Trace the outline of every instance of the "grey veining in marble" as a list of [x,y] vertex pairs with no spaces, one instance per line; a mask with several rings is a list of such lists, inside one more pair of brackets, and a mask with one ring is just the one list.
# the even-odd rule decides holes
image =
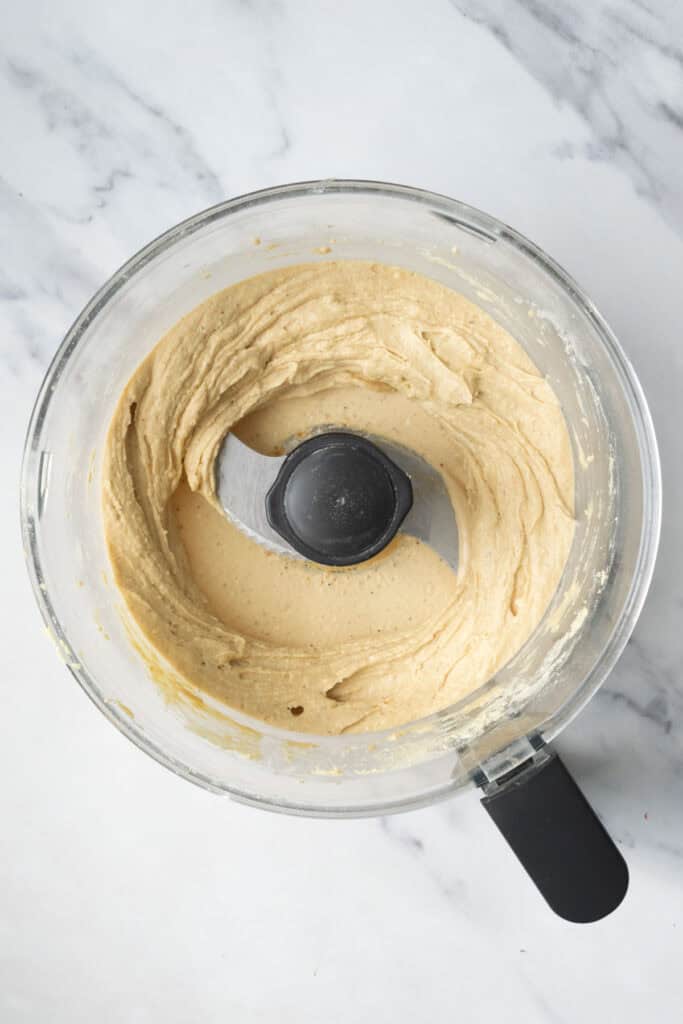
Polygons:
[[[648,4],[638,0],[625,0],[620,4],[580,2],[558,3],[553,0],[450,0],[458,11],[487,29],[550,92],[558,105],[568,104],[576,110],[591,128],[591,138],[581,149],[591,159],[614,162],[628,173],[640,194],[663,207],[662,213],[683,234],[683,175],[679,172],[683,159],[683,7],[677,0]],[[568,143],[555,147],[557,158],[570,159],[576,155],[576,145]],[[674,158],[661,159],[664,149]]]
[[[680,1010],[683,886],[683,461],[681,457],[683,199],[683,5],[675,0],[436,0],[432,3],[288,0],[91,4],[83,0],[24,0],[5,8],[0,46],[0,397],[4,418],[0,433],[1,663],[0,770],[5,781],[0,849],[0,1018],[4,1024],[245,1022],[471,1020],[546,1022],[673,1020]],[[257,813],[184,784],[128,744],[83,697],[46,640],[26,581],[18,532],[18,469],[27,416],[46,367],[70,322],[114,269],[160,231],[224,197],[281,182],[328,176],[362,177],[422,184],[489,210],[535,239],[574,274],[609,320],[644,383],[662,452],[665,503],[661,553],[650,594],[633,638],[604,687],[558,740],[558,747],[623,850],[631,870],[631,891],[618,914],[589,929],[567,926],[549,914],[472,794],[395,819],[320,823]]]

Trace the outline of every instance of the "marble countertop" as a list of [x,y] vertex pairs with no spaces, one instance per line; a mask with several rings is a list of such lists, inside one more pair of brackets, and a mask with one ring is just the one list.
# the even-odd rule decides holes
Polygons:
[[[682,1003],[683,899],[683,537],[681,279],[683,262],[683,9],[677,0],[447,0],[332,4],[326,0],[207,0],[203,4],[26,0],[5,9],[0,47],[0,226],[0,316],[2,605],[0,767],[4,779],[0,844],[0,1017],[5,1024],[359,1021],[461,1021],[545,1022],[673,1020]],[[456,196],[513,224],[557,258],[587,289],[616,331],[644,382],[660,439],[665,491],[662,548],[651,593],[631,643],[603,689],[560,739],[559,748],[629,860],[632,888],[619,912],[594,926],[568,925],[550,914],[481,809],[475,793],[406,816],[345,822],[271,816],[209,795],[171,775],[121,737],[82,695],[48,644],[26,580],[18,534],[18,469],[23,435],[34,394],[63,332],[97,286],[138,247],[177,220],[230,195],[285,181],[329,176],[371,178],[415,184]]]

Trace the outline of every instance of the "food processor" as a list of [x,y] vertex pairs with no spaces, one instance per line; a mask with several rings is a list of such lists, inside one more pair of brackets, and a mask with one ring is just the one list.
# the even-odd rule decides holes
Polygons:
[[[623,860],[550,745],[607,677],[635,625],[651,579],[659,536],[661,493],[659,462],[651,419],[637,377],[610,330],[578,285],[531,242],[494,218],[454,200],[410,187],[370,182],[326,180],[273,188],[221,203],[172,228],[133,257],[95,295],[66,335],[43,382],[28,429],[21,488],[23,540],[34,592],[51,636],[72,674],[105,715],[140,748],[189,781],[259,807],[296,814],[342,817],[391,813],[429,804],[474,784],[483,790],[482,802],[553,909],[568,920],[591,921],[608,914],[623,898],[629,877]],[[370,260],[411,269],[461,292],[503,326],[524,348],[560,400],[572,444],[575,474],[575,534],[563,576],[545,615],[520,651],[482,687],[443,711],[383,732],[322,737],[274,728],[210,699],[171,698],[173,671],[132,625],[112,578],[102,529],[100,471],[106,433],[119,396],[137,366],[170,327],[214,292],[263,271],[297,263],[328,259]]]

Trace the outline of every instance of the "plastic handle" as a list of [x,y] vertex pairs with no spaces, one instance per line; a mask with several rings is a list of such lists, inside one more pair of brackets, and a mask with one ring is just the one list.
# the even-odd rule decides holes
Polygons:
[[532,760],[527,766],[486,787],[482,803],[552,910],[566,920],[578,923],[594,922],[608,915],[620,905],[628,889],[629,873],[624,859],[586,799],[558,756],[552,752],[539,762]]

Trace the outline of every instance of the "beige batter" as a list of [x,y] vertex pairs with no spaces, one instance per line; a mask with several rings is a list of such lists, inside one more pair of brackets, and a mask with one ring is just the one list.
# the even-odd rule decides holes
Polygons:
[[[375,730],[411,721],[448,706],[479,687],[520,648],[540,620],[559,582],[573,536],[573,466],[568,433],[556,396],[518,344],[482,310],[440,284],[399,268],[342,260],[285,268],[242,282],[210,298],[174,327],[136,371],[120,400],[108,435],[103,484],[104,526],[116,580],[132,616],[149,641],[193,687],[274,726],[321,734]],[[255,448],[274,455],[296,434],[305,435],[321,425],[342,426],[385,437],[416,450],[442,472],[455,507],[460,535],[460,563],[457,576],[432,550],[413,538],[399,536],[376,560],[337,571],[270,553],[235,528],[220,511],[214,489],[214,459],[226,432],[232,429]]]

